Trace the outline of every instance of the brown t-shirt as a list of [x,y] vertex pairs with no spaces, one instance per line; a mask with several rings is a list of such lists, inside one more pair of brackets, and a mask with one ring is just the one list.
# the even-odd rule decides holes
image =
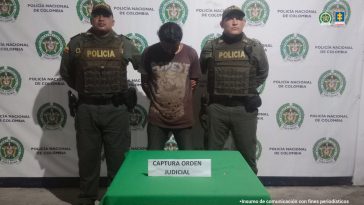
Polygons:
[[144,52],[142,58],[142,67],[140,71],[143,77],[142,78],[143,89],[150,100],[150,105],[148,117],[149,123],[162,127],[169,128],[182,128],[191,127],[193,123],[193,110],[192,91],[190,79],[200,79],[201,73],[197,52],[191,47],[184,44],[180,52],[174,55],[168,54],[164,51],[159,42],[147,48]]

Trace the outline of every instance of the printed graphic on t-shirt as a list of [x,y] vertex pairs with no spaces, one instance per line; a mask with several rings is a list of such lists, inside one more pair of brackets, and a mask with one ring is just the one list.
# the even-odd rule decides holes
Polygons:
[[152,64],[152,69],[156,86],[154,88],[154,93],[157,100],[151,107],[151,112],[158,112],[167,119],[175,119],[181,117],[185,114],[184,111],[184,100],[186,93],[186,81],[189,71],[190,64],[174,62],[171,62],[165,65],[161,64]]

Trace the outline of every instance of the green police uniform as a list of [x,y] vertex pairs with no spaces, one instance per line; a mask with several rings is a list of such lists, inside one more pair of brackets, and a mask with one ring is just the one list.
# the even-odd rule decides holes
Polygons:
[[240,40],[232,42],[226,42],[223,36],[208,42],[204,47],[201,53],[200,59],[201,67],[204,73],[207,73],[207,87],[208,101],[207,114],[208,145],[208,149],[213,150],[219,150],[223,148],[230,131],[231,132],[237,148],[251,167],[253,171],[257,173],[256,160],[255,154],[256,148],[256,137],[258,108],[261,104],[260,98],[257,91],[257,87],[261,85],[267,77],[268,73],[268,61],[263,46],[256,40],[249,39],[243,33]]
[[113,31],[104,36],[99,37],[88,31],[88,32],[77,35],[71,39],[63,53],[60,71],[61,76],[68,85],[78,92],[79,99],[75,118],[76,138],[79,162],[80,187],[81,191],[80,198],[95,200],[97,196],[99,181],[101,158],[101,150],[103,145],[107,166],[107,172],[109,179],[113,178],[118,170],[130,145],[130,140],[129,115],[126,107],[121,101],[120,105],[113,102],[114,96],[126,92],[128,87],[127,76],[127,66],[130,61],[133,65],[134,69],[138,69],[140,62],[140,55],[138,50],[133,44],[131,40],[122,35],[118,35]]

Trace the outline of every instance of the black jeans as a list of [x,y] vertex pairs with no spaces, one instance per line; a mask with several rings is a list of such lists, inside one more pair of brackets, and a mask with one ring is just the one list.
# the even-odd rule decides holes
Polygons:
[[165,146],[165,144],[169,138],[171,133],[173,134],[178,145],[178,149],[181,150],[191,150],[193,149],[193,145],[191,135],[191,127],[185,128],[165,128],[154,125],[150,123],[149,122],[147,127],[148,143],[148,150],[163,150]]

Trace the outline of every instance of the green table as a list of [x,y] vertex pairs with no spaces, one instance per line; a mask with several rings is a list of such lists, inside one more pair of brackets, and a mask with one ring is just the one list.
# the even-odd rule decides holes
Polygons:
[[[231,205],[254,204],[269,204],[270,197],[267,191],[242,157],[239,152],[235,151],[130,151],[127,156],[122,166],[104,196],[100,204],[103,205],[206,205]],[[211,177],[154,177],[148,176],[148,159],[211,159]]]

